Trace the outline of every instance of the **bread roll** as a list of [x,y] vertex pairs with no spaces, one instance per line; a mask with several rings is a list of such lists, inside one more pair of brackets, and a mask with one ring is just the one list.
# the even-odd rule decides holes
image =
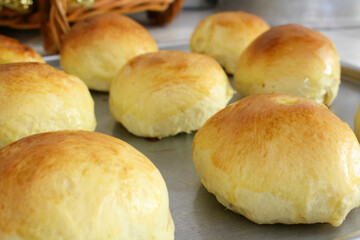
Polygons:
[[359,141],[360,141],[360,104],[356,114],[354,122],[354,127],[355,133]]
[[337,94],[340,82],[340,67],[339,58],[333,44],[327,37],[316,31],[299,25],[291,24],[274,27],[264,33],[251,43],[241,56],[238,62],[234,77],[234,83],[236,88],[241,94],[245,95],[274,92],[285,93],[312,99],[317,102],[329,105],[333,102]]
[[269,25],[262,19],[252,14],[247,13],[240,11],[235,12],[222,12],[214,14],[206,18],[198,24],[191,38],[190,46],[192,52],[203,53],[212,57],[220,63],[225,69],[228,74],[233,74],[239,57],[246,47],[257,37],[264,32],[269,29]]
[[24,45],[15,39],[2,35],[0,35],[0,64],[10,63],[21,62],[44,62],[40,54],[39,54],[31,48],[25,45]]
[[227,107],[210,118],[195,136],[193,143],[193,161],[204,185],[208,191],[214,194],[219,202],[229,209],[243,215],[250,220],[260,224],[284,223],[289,224],[328,222],[335,226],[339,226],[344,220],[349,211],[360,205],[360,146],[351,128],[328,110],[326,106],[309,99],[283,94],[258,94],[247,97]]
[[124,64],[134,57],[144,53],[157,51],[157,46],[155,41],[146,29],[139,24],[128,17],[112,13],[95,16],[76,23],[66,37],[62,45],[60,52],[61,57],[60,62],[64,71],[77,76],[84,81],[90,89],[102,91],[108,91],[111,81]]
[[169,240],[174,238],[174,227],[172,218],[169,211],[169,204],[167,188],[161,174],[149,159],[128,144],[116,138],[99,133],[82,131],[61,131],[34,135],[20,140],[0,150],[0,204],[2,211],[0,215],[0,239],[5,240],[31,239],[42,240],[65,239],[107,240],[160,239]]
[[37,133],[58,130],[94,130],[96,125],[93,100],[86,85],[78,78],[67,74],[48,65],[43,63],[14,63],[0,65],[0,147],[7,145],[23,137]]
[[219,64],[210,57],[203,55],[178,51],[161,51],[154,53],[150,53],[139,56],[135,58],[125,65],[119,73],[114,79],[110,89],[110,95],[109,100],[111,112],[115,119],[124,125],[127,130],[138,136],[160,138],[173,135],[182,132],[189,132],[199,129],[207,119],[219,110],[226,106],[234,92],[229,84],[227,76]]

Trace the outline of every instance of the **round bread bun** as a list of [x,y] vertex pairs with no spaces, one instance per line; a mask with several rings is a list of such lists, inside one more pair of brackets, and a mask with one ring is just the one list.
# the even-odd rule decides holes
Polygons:
[[360,104],[356,114],[354,122],[354,127],[355,133],[359,141],[360,141]]
[[226,74],[218,63],[210,57],[200,54],[177,51],[159,51],[159,52],[144,54],[133,59],[125,65],[113,81],[110,90],[109,104],[112,115],[118,121],[129,131],[135,135],[145,137],[153,137],[160,138],[177,134],[181,132],[189,133],[200,128],[209,117],[224,107],[232,97],[234,92],[230,85]]
[[19,62],[44,62],[40,54],[39,54],[31,48],[25,45],[24,45],[15,39],[2,35],[0,35],[0,64],[12,63]]
[[48,240],[57,239],[84,239],[88,240],[115,239],[131,240],[136,239],[160,239],[169,240],[174,239],[174,225],[169,209],[169,202],[167,189],[164,181],[160,173],[150,160],[130,145],[116,138],[99,133],[82,131],[59,131],[34,135],[20,140],[0,150],[0,204],[2,211],[0,215],[0,239],[4,240],[27,239]]
[[96,124],[93,100],[86,85],[78,78],[67,74],[48,65],[43,63],[14,63],[0,65],[0,147],[7,145],[23,137],[37,133],[59,130],[95,130]]
[[60,54],[60,62],[61,66],[64,71],[77,76],[84,81],[91,90],[108,91],[111,81],[124,64],[134,57],[149,52],[153,52],[158,50],[155,41],[146,29],[136,22],[128,17],[118,14],[110,13],[95,16],[76,23],[64,40],[61,47]]
[[360,205],[360,146],[351,128],[337,117],[324,105],[309,99],[284,94],[270,93],[252,95],[230,105],[210,118],[195,136],[193,143],[193,161],[203,184],[209,192],[215,194],[217,200],[227,208],[242,215],[259,224],[272,224],[276,223],[291,224],[327,222],[338,227],[344,220],[349,211]]
[[235,72],[235,67],[240,55],[249,44],[258,36],[270,28],[268,24],[262,19],[255,15],[239,11],[236,12],[222,12],[214,14],[206,18],[198,24],[191,38],[190,47],[192,52],[203,53],[212,57],[220,63],[225,69],[227,73],[232,74]]
[[319,103],[323,103],[329,106],[333,101],[337,94],[340,82],[340,64],[338,55],[334,46],[327,37],[316,31],[299,25],[291,24],[274,27],[264,33],[251,43],[243,53],[239,59],[234,76],[234,83],[237,90],[244,96],[257,93],[268,93],[272,92],[285,93],[312,99]]

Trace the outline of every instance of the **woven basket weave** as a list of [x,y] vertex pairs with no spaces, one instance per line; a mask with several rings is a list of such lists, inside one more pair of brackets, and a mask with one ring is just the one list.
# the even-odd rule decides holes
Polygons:
[[51,54],[59,52],[62,41],[70,29],[70,24],[93,15],[110,12],[127,13],[131,13],[143,11],[149,11],[149,18],[157,24],[162,25],[166,24],[172,21],[181,10],[184,0],[96,0],[90,8],[78,7],[73,8],[69,6],[69,0],[34,0],[34,5],[30,13],[26,14],[17,12],[6,8],[0,11],[0,25],[20,29],[32,29],[37,28],[41,29],[42,34],[44,41],[44,47],[47,53]]

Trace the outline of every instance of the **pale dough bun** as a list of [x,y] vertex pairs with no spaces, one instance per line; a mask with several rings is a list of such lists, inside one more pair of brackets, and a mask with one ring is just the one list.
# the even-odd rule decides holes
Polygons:
[[359,141],[360,141],[360,104],[356,114],[354,122],[354,127],[355,133]]
[[316,31],[299,25],[290,24],[275,27],[264,33],[251,43],[239,59],[234,76],[234,83],[237,90],[244,95],[273,92],[284,93],[309,98],[329,106],[333,101],[337,94],[340,82],[340,64],[338,55],[334,46],[327,37]]
[[258,36],[270,28],[266,22],[258,16],[240,11],[235,12],[222,12],[214,14],[206,18],[198,24],[191,38],[190,47],[192,52],[203,53],[212,57],[220,63],[225,69],[227,73],[232,74],[235,72],[235,68],[239,57],[246,47]]
[[21,43],[17,40],[3,35],[0,35],[0,64],[10,63],[21,62],[44,62],[40,54],[39,54],[31,48]]
[[0,150],[0,204],[1,208],[0,221],[0,240],[23,240],[27,239],[48,240],[62,239],[111,240],[143,240],[154,239],[169,240],[174,239],[174,225],[169,209],[169,202],[167,189],[164,181],[160,173],[150,160],[130,145],[116,138],[99,133],[82,131],[60,131],[34,135],[20,140]]
[[176,133],[185,132],[189,133],[200,128],[208,118],[221,109],[224,108],[233,95],[234,92],[230,85],[226,74],[218,63],[208,56],[194,53],[189,53],[178,51],[160,51],[155,53],[150,53],[139,56],[135,58],[125,65],[119,73],[114,79],[110,89],[110,95],[109,99],[111,112],[115,119],[124,125],[127,130],[138,136],[160,138],[178,134]]
[[157,46],[155,41],[145,28],[130,18],[119,14],[112,13],[97,15],[79,22],[74,25],[62,44],[60,52],[60,60],[61,66],[64,71],[77,76],[84,81],[91,90],[108,91],[112,80],[125,63],[134,57],[144,53],[158,51]]
[[344,220],[349,211],[360,205],[360,146],[351,128],[337,117],[323,104],[319,104],[312,100],[289,95],[272,93],[252,95],[230,105],[210,118],[195,136],[193,143],[193,161],[204,185],[208,191],[214,194],[219,202],[229,209],[240,214],[253,221],[260,224],[272,224],[276,223],[291,224],[327,222],[338,227]]
[[37,133],[59,130],[95,130],[96,124],[94,109],[94,103],[89,91],[85,84],[79,78],[67,74],[44,63],[13,63],[0,65],[0,147],[7,145],[23,137]]

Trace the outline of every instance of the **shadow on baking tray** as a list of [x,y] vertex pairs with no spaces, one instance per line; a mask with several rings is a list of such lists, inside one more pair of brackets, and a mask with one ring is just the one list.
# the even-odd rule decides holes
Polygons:
[[[196,225],[201,238],[205,239],[209,236],[214,237],[211,239],[220,239],[226,230],[226,236],[231,238],[240,236],[244,239],[326,239],[332,239],[343,235],[347,233],[345,226],[347,221],[353,223],[356,217],[359,213],[360,209],[356,209],[350,212],[342,226],[335,228],[328,224],[305,224],[293,225],[275,224],[271,225],[269,224],[261,225],[251,222],[244,217],[229,210],[222,206],[216,199],[214,195],[209,193],[202,185],[198,188],[193,207],[193,211]],[[207,231],[203,231],[200,229],[206,227]],[[223,229],[225,225],[227,229]],[[210,228],[212,232],[208,232]]]

